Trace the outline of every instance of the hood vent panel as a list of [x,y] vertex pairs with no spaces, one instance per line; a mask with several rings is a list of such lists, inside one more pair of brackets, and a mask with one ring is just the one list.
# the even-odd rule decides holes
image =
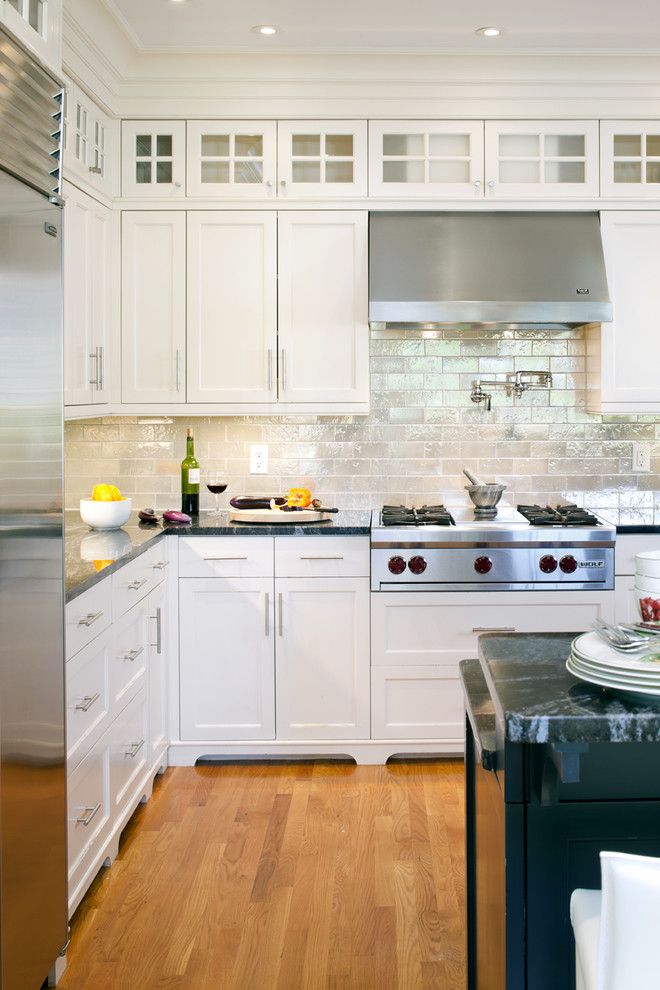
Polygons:
[[370,217],[369,318],[372,328],[431,328],[538,329],[562,330],[612,319],[597,212],[474,212],[371,212]]

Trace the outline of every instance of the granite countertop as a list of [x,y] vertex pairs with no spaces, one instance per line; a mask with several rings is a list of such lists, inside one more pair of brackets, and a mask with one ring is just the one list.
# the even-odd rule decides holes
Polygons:
[[479,637],[479,653],[481,665],[494,704],[497,722],[504,725],[506,741],[516,743],[660,742],[660,701],[646,703],[617,692],[612,692],[580,681],[567,672],[565,664],[574,634],[559,633],[486,634]]
[[65,595],[68,602],[149,548],[166,534],[202,536],[219,535],[314,536],[325,535],[338,536],[369,535],[371,515],[370,510],[343,510],[326,521],[308,524],[250,524],[230,522],[227,511],[218,515],[204,512],[194,519],[191,525],[144,524],[139,522],[137,513],[133,513],[127,523],[119,530],[108,532],[93,531],[82,522],[76,510],[65,512]]
[[468,711],[474,735],[482,751],[481,755],[482,763],[486,768],[490,768],[489,757],[496,752],[496,726],[495,709],[479,659],[468,659],[460,662],[459,666],[461,679],[466,697],[468,701]]

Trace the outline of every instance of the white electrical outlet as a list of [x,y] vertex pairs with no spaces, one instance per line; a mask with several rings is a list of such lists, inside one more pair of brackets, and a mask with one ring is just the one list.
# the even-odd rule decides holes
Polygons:
[[268,474],[268,445],[250,445],[250,474]]
[[651,471],[651,445],[644,443],[633,443],[632,467],[633,473],[642,473]]

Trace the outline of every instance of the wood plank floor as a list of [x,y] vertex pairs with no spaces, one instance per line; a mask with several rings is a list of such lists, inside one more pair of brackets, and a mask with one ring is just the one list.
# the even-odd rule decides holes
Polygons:
[[384,767],[357,767],[349,763],[241,764],[169,769],[156,783],[151,801],[137,811],[124,833],[119,856],[110,870],[102,870],[73,918],[68,968],[60,985],[63,990],[326,990],[465,990],[463,768],[459,761],[394,762]]

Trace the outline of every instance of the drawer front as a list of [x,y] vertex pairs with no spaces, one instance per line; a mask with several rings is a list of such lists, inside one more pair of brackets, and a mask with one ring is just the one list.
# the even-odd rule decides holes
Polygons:
[[165,577],[169,563],[169,548],[167,539],[160,539],[156,545],[117,571],[112,576],[113,614],[115,620],[126,612],[148,595]]
[[67,660],[73,656],[109,626],[112,620],[112,602],[111,579],[107,578],[67,604],[65,622],[66,654]]
[[110,754],[110,733],[105,733],[68,778],[67,792],[69,901],[75,900],[79,885],[88,867],[103,844],[111,826],[111,814],[109,780]]
[[477,656],[479,634],[490,632],[569,632],[586,630],[597,616],[610,621],[614,613],[614,592],[480,593],[422,593],[373,593],[371,597],[372,619],[372,666],[429,665],[451,666],[457,674],[459,660]]
[[109,683],[109,673],[113,634],[113,629],[109,629],[76,655],[66,666],[66,717],[67,761],[70,768],[75,767],[108,727],[111,716],[111,703]]
[[146,682],[148,657],[149,607],[146,601],[136,606],[114,623],[110,668],[110,693],[112,713],[115,717]]
[[274,564],[274,541],[272,537],[242,537],[237,535],[226,537],[201,537],[179,538],[179,577],[272,577]]
[[275,539],[275,577],[357,577],[370,576],[370,545],[368,537],[298,536],[300,537],[279,537]]
[[384,667],[372,668],[372,739],[429,739],[444,742],[456,742],[457,752],[462,748],[464,730],[463,701],[460,680],[443,666],[416,666]]
[[140,778],[146,770],[147,744],[147,704],[145,691],[141,691],[137,695],[117,718],[110,730],[111,741],[110,750],[110,795],[112,814],[118,816],[122,814]]
[[615,575],[634,575],[636,571],[635,555],[639,553],[660,550],[660,534],[622,534],[617,537],[615,551]]

